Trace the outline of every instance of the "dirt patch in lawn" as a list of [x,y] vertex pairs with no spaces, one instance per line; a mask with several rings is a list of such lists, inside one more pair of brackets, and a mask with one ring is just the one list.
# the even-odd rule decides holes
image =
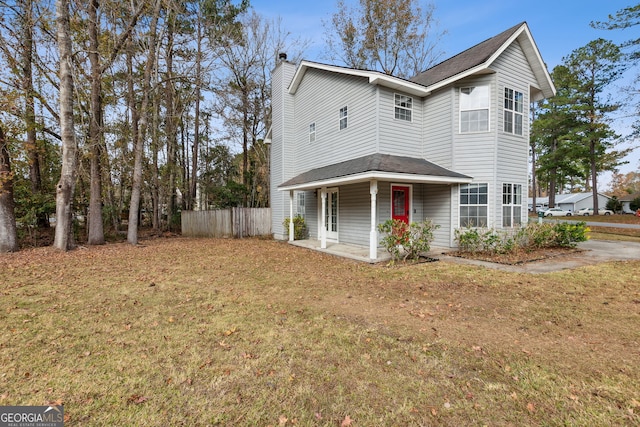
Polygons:
[[561,257],[570,256],[574,256],[584,251],[577,248],[541,248],[543,249],[519,250],[508,253],[503,253],[464,252],[456,251],[447,254],[449,255],[461,258],[478,260],[508,265],[519,265],[531,262],[540,261]]

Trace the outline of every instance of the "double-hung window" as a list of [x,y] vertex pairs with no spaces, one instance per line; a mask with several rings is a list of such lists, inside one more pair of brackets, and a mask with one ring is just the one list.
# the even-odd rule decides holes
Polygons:
[[311,143],[315,142],[316,138],[316,126],[315,122],[314,122],[309,125],[309,142]]
[[412,120],[412,98],[408,96],[397,94],[395,94],[395,119],[403,120],[411,122]]
[[489,130],[489,86],[476,86],[474,87],[466,87],[460,88],[460,133],[485,132]]
[[523,135],[523,112],[524,94],[509,88],[505,88],[504,93],[504,132],[519,135]]
[[521,225],[522,203],[522,185],[518,184],[503,183],[502,205],[503,227],[512,227]]
[[487,227],[488,223],[488,184],[484,183],[473,183],[460,185],[460,227]]
[[348,117],[347,106],[343,106],[345,107],[340,108],[339,115],[339,128],[340,130],[345,129],[347,128],[348,122]]
[[306,218],[305,196],[305,195],[304,191],[297,193],[297,210],[296,208],[297,215],[303,218]]

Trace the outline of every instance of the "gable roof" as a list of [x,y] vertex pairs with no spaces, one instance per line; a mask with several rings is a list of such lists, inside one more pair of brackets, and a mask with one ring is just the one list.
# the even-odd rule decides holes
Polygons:
[[431,91],[471,75],[490,72],[489,66],[515,41],[519,42],[539,84],[543,97],[550,97],[555,95],[555,88],[526,22],[522,22],[493,37],[486,40],[434,66],[412,78],[410,80],[430,88]]
[[304,76],[309,69],[317,69],[347,75],[367,78],[370,84],[378,85],[392,89],[399,90],[417,96],[427,96],[433,91],[461,79],[473,75],[493,72],[490,67],[497,58],[515,41],[519,42],[539,85],[540,96],[535,99],[547,98],[555,95],[555,87],[544,63],[526,22],[522,22],[493,37],[478,44],[438,64],[408,80],[388,75],[378,71],[356,69],[307,61],[302,61],[296,71],[289,87],[289,93],[294,94],[297,90]]
[[299,175],[281,184],[278,188],[282,190],[294,190],[313,189],[325,186],[368,181],[372,179],[386,179],[401,178],[406,181],[429,183],[471,183],[472,177],[451,171],[421,158],[398,156],[377,153],[310,170]]
[[309,69],[317,69],[345,75],[367,78],[370,84],[378,85],[393,89],[398,89],[410,94],[417,96],[425,96],[430,94],[430,91],[421,84],[393,76],[377,71],[356,69],[340,66],[319,63],[311,61],[303,60],[298,67],[295,73],[289,88],[289,93],[294,94],[297,90],[304,76]]

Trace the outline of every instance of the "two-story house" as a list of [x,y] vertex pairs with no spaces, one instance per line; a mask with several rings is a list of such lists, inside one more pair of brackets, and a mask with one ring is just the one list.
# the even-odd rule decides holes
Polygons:
[[329,241],[369,246],[369,258],[375,261],[380,238],[376,226],[390,218],[411,222],[429,218],[439,225],[433,246],[455,247],[454,230],[460,227],[515,227],[527,222],[526,194],[528,181],[529,103],[555,95],[555,88],[526,23],[521,23],[407,80],[376,72],[303,61],[297,66],[282,57],[272,75],[271,186],[272,229],[275,238],[293,240],[293,226],[288,237],[283,224],[284,219],[298,214],[304,217],[312,239],[318,239],[324,249]]

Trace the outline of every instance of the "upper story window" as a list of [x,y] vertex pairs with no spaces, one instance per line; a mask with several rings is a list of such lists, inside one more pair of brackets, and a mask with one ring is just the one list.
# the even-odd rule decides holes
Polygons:
[[339,128],[340,130],[345,129],[347,128],[348,122],[348,117],[347,106],[343,106],[345,107],[340,108],[339,117]]
[[316,126],[315,122],[314,122],[309,125],[309,141],[310,143],[315,142],[316,138]]
[[412,98],[408,96],[397,94],[395,94],[395,119],[403,120],[411,122],[412,120]]
[[474,87],[465,87],[460,89],[460,133],[481,132],[489,131],[489,86],[476,86]]
[[524,97],[523,93],[505,87],[504,96],[504,132],[511,133],[518,135],[523,135],[523,109]]

